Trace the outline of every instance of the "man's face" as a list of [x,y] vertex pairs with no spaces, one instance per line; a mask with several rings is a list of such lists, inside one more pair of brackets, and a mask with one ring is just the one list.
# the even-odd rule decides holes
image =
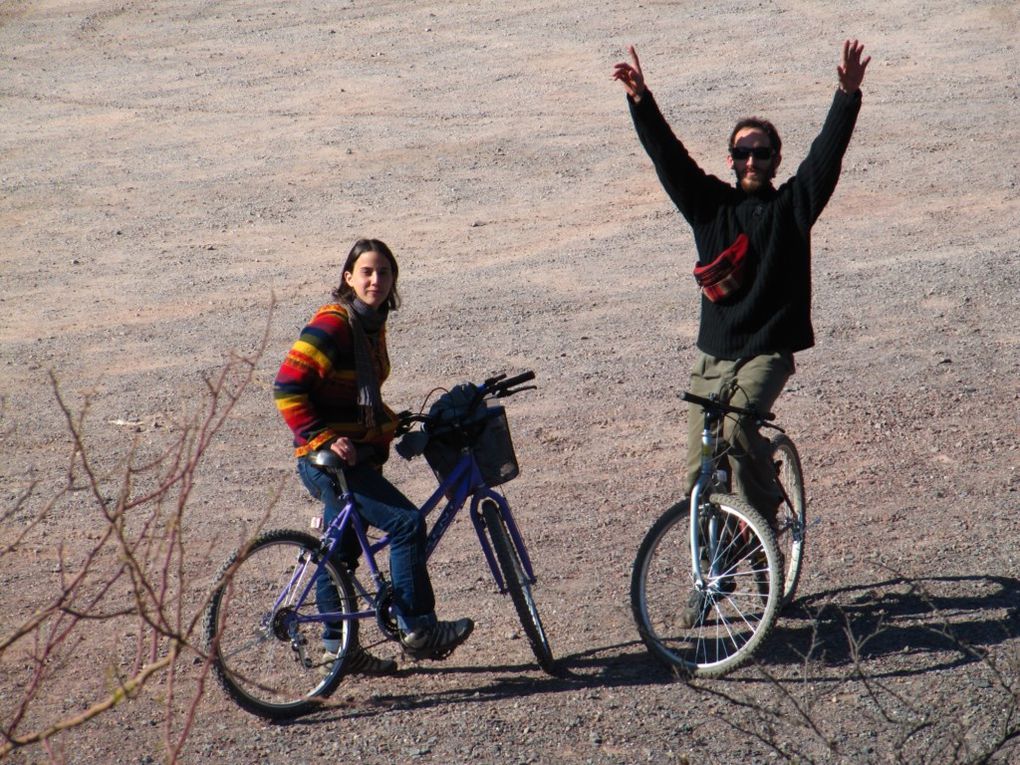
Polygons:
[[770,139],[766,133],[758,128],[750,127],[741,130],[737,133],[727,161],[729,166],[734,172],[741,189],[750,194],[755,193],[766,187],[770,186],[781,160],[781,156],[773,152]]

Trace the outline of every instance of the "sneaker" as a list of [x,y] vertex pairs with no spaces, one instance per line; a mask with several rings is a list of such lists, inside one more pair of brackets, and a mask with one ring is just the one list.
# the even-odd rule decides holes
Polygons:
[[[372,676],[382,676],[394,674],[397,670],[397,662],[391,659],[383,659],[375,656],[366,651],[358,645],[354,645],[351,649],[346,668],[346,674]],[[322,657],[321,671],[324,675],[329,673],[336,658],[336,654],[325,650]]]
[[469,637],[473,630],[474,624],[472,620],[466,618],[453,621],[439,621],[435,625],[408,633],[402,633],[400,640],[405,652],[414,660],[430,659],[435,660],[441,660],[446,658],[461,644]]
[[678,619],[679,626],[685,629],[690,629],[701,625],[707,612],[707,605],[708,599],[704,592],[693,588],[688,598],[687,605],[680,612]]

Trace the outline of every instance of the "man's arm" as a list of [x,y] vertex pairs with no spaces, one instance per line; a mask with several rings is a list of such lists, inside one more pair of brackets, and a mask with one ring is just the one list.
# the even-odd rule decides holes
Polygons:
[[692,222],[700,218],[704,209],[713,209],[712,200],[729,189],[728,185],[713,176],[708,176],[691,158],[681,141],[677,138],[661,113],[651,92],[647,87],[634,46],[628,46],[633,63],[621,62],[614,66],[613,78],[621,82],[626,90],[632,117],[638,137],[652,161],[659,179],[668,195],[687,220]]
[[806,230],[810,229],[821,213],[836,187],[842,166],[842,160],[851,138],[861,104],[860,86],[870,57],[862,58],[863,46],[856,40],[846,40],[843,45],[841,62],[837,69],[839,85],[823,127],[797,171],[795,189],[795,205],[800,224]]

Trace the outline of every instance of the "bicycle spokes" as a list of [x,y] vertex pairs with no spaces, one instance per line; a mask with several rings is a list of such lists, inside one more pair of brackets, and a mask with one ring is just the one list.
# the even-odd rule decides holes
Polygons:
[[[747,661],[770,631],[777,613],[782,576],[774,540],[764,519],[733,495],[713,495],[695,524],[702,545],[692,544],[687,502],[681,503],[664,514],[646,535],[636,559],[631,588],[632,607],[642,638],[653,654],[668,665],[696,675],[719,676]],[[701,553],[697,562],[690,561],[691,550],[697,548]],[[690,577],[683,577],[684,570],[693,571]]]

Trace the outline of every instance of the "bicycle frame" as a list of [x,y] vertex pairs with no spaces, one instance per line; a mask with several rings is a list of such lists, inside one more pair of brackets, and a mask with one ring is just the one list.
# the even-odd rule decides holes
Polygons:
[[[708,588],[700,566],[701,545],[698,532],[699,512],[703,497],[718,489],[728,491],[725,471],[715,470],[719,457],[716,453],[720,439],[719,431],[722,419],[729,413],[755,417],[759,427],[769,427],[784,433],[782,427],[766,421],[775,418],[771,413],[762,415],[751,409],[736,407],[711,399],[706,399],[685,393],[683,399],[700,405],[704,413],[704,425],[701,437],[701,469],[690,496],[690,537],[693,577],[698,589]],[[708,525],[708,546],[710,551],[718,550],[719,538],[716,518],[710,518]],[[718,568],[718,556],[712,554],[710,558],[709,576],[714,580],[720,575]],[[789,504],[789,498],[784,487],[780,486],[784,500]]]
[[[501,593],[506,592],[507,588],[490,543],[484,531],[485,527],[480,507],[483,502],[493,502],[498,507],[519,555],[529,584],[535,584],[535,575],[524,542],[505,498],[486,484],[473,454],[465,449],[454,468],[440,483],[428,500],[418,510],[426,517],[437,508],[443,498],[447,497],[448,501],[430,530],[426,545],[426,560],[430,557],[470,495],[470,516],[488,566]],[[381,591],[385,583],[374,555],[387,547],[390,541],[387,534],[374,542],[368,539],[364,522],[356,511],[355,502],[342,471],[333,472],[337,480],[344,506],[324,532],[322,538],[322,549],[326,560],[332,555],[348,526],[353,528],[377,594]],[[379,608],[378,599],[353,575],[351,579],[358,592],[372,608],[345,615],[338,612],[325,612],[312,616],[299,617],[301,621],[335,621],[339,619],[368,618],[375,616]],[[300,596],[302,601],[307,597],[322,565],[321,561]]]

